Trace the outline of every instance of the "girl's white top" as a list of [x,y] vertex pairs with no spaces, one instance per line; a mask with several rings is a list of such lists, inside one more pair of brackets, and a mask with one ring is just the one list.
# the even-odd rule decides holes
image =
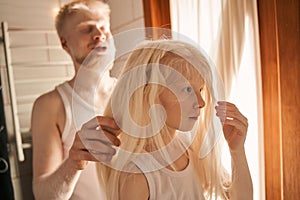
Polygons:
[[194,163],[193,165],[192,159],[189,159],[189,163],[185,169],[181,171],[173,171],[166,168],[162,168],[156,171],[149,172],[149,167],[154,165],[158,166],[160,165],[149,153],[149,156],[143,156],[135,158],[133,161],[138,168],[143,172],[147,180],[149,189],[150,196],[149,200],[200,200],[205,199],[201,188],[200,181],[198,177],[195,172]]

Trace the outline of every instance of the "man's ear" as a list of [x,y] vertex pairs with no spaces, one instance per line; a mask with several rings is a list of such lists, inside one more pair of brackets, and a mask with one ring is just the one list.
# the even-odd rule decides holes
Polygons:
[[69,50],[66,39],[64,37],[60,36],[60,40],[62,47],[65,51],[69,52]]

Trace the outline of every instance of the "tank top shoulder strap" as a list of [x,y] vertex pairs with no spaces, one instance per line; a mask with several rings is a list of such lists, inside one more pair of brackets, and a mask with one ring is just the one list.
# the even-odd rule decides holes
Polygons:
[[64,142],[67,136],[67,133],[69,133],[71,129],[72,121],[72,113],[71,109],[72,97],[72,89],[68,82],[65,82],[55,87],[61,97],[62,100],[64,105],[66,117],[65,123],[64,130],[62,134],[62,139]]

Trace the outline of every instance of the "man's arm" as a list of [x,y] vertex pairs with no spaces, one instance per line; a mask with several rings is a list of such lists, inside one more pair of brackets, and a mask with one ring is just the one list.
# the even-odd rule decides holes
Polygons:
[[[72,146],[69,152],[69,157],[63,161],[63,150],[61,137],[61,133],[64,128],[61,122],[65,117],[63,104],[57,92],[55,91],[39,97],[33,106],[32,121],[33,155],[33,188],[36,199],[66,199],[70,198],[72,194],[77,181],[82,170],[84,170],[89,161],[105,162],[109,162],[116,151],[112,146],[120,146],[120,141],[117,137],[105,130],[119,130],[114,120],[106,117],[98,116],[83,124],[82,129],[75,134],[75,138]],[[103,129],[99,129],[100,125]],[[83,145],[82,141],[86,142]]]
[[64,112],[64,108],[60,99],[57,93],[53,91],[37,99],[34,105],[32,115],[32,122],[31,129],[32,127],[33,150],[33,186],[34,194],[36,199],[66,199],[70,198],[78,178],[80,174],[80,170],[76,169],[76,164],[69,159],[66,159],[63,163],[63,150],[60,132],[58,126],[58,114],[65,116]]

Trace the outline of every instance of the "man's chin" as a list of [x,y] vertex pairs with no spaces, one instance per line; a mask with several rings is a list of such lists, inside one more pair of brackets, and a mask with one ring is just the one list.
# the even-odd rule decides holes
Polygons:
[[110,53],[96,52],[92,52],[94,53],[90,53],[81,63],[81,67],[84,67],[86,70],[96,72],[101,72],[101,71],[110,69],[113,63],[114,59],[114,53],[113,55]]

